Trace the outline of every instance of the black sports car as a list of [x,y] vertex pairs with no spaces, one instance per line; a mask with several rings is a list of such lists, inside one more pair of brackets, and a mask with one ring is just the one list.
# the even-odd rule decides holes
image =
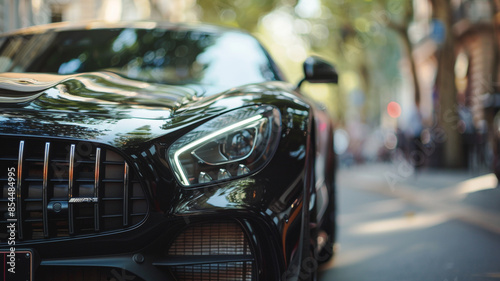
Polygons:
[[[318,263],[328,260],[332,255],[335,230],[334,159],[331,120],[298,91],[298,86],[286,82],[268,54],[253,37],[241,31],[205,25],[171,24],[144,22],[117,24],[102,23],[60,24],[30,28],[0,36],[0,244],[3,280],[314,280]],[[304,62],[304,81],[316,83],[337,83],[337,75],[333,67],[319,58],[311,57]]]

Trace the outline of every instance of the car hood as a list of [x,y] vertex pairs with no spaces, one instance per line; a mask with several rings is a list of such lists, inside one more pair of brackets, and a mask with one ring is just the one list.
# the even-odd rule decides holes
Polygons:
[[86,140],[91,139],[117,146],[121,146],[134,141],[143,141],[165,134],[173,125],[177,110],[193,102],[199,101],[205,92],[204,88],[194,85],[183,86],[163,85],[130,80],[109,72],[94,72],[74,75],[64,75],[6,73],[0,74],[0,133],[7,134],[77,138]]

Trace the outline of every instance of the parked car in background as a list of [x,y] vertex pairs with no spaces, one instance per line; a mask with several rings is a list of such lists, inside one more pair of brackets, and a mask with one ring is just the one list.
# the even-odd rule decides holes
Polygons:
[[[12,246],[16,248],[15,274],[7,271],[5,277],[20,280],[104,280],[111,277],[124,280],[314,280],[318,262],[324,262],[332,256],[335,233],[335,203],[333,132],[331,119],[298,91],[298,86],[286,81],[268,54],[252,36],[238,30],[199,24],[195,25],[147,22],[129,23],[59,24],[29,28],[0,36],[0,174],[2,193],[0,200],[0,248],[7,265]],[[333,67],[317,57],[309,57],[304,64],[304,81],[315,83],[337,83],[337,75]]]

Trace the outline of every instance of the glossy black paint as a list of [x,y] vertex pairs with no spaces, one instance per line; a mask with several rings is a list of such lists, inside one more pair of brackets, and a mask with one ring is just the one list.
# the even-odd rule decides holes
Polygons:
[[300,87],[303,82],[307,81],[311,83],[331,83],[338,84],[338,74],[336,70],[330,63],[323,59],[315,56],[311,56],[306,59],[303,65],[303,68],[305,76],[303,80],[299,83],[298,87]]
[[[314,209],[315,202],[310,200],[315,191],[314,156],[318,148],[314,141],[319,130],[314,128],[316,109],[291,84],[281,81],[271,81],[223,90],[217,87],[194,85],[164,85],[132,80],[105,71],[70,75],[0,74],[0,131],[0,135],[14,135],[26,138],[59,138],[99,143],[117,148],[132,166],[142,182],[148,198],[150,212],[143,224],[131,230],[85,236],[25,242],[19,240],[19,247],[34,249],[42,266],[107,266],[127,269],[145,280],[170,280],[168,274],[161,270],[161,265],[171,262],[163,253],[182,227],[201,221],[226,219],[235,220],[244,228],[254,245],[259,272],[259,280],[294,280],[301,273],[295,270],[309,254],[311,235],[308,224],[315,220],[308,210]],[[282,117],[281,139],[274,157],[264,169],[247,177],[202,187],[184,188],[176,181],[166,160],[166,151],[174,141],[203,122],[237,108],[271,103],[279,109]],[[146,260],[139,264],[131,258],[139,252]],[[325,167],[325,173],[333,173],[333,167]]]

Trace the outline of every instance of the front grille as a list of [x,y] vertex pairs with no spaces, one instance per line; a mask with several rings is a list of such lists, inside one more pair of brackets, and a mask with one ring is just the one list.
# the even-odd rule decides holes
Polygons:
[[[7,225],[16,220],[17,239],[25,240],[43,239],[97,233],[127,228],[139,223],[145,218],[147,211],[146,199],[140,183],[124,158],[114,151],[101,145],[89,142],[75,142],[60,140],[23,139],[2,136],[0,143],[0,176],[2,191],[0,202],[0,233],[7,234]],[[10,199],[8,169],[15,169],[15,184],[10,184],[11,190],[15,187],[16,202],[15,210],[9,208]],[[7,236],[1,236],[1,241],[5,243]]]
[[240,225],[233,222],[213,222],[199,224],[189,227],[178,236],[168,250],[168,255],[172,258],[177,258],[178,263],[174,266],[170,266],[170,270],[177,280],[182,281],[190,281],[199,280],[203,281],[222,280],[250,281],[255,280],[255,263],[249,242]]

